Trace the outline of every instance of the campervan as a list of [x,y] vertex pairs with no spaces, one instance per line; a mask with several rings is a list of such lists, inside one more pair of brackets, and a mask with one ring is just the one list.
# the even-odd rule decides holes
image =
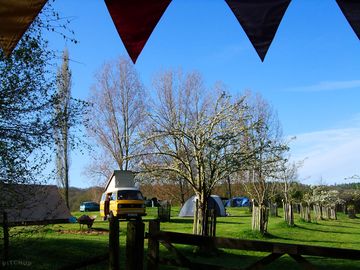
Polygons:
[[100,216],[105,219],[112,215],[122,219],[140,219],[141,217],[146,215],[145,201],[138,187],[135,187],[133,180],[134,177],[132,172],[126,171],[114,171],[107,184],[105,188],[105,191],[102,195],[100,203]]
[[110,215],[116,216],[119,218],[129,219],[134,218],[139,218],[142,216],[146,215],[145,206],[145,202],[143,197],[141,193],[137,188],[119,188],[111,192],[103,193],[100,204],[100,216],[106,218]]

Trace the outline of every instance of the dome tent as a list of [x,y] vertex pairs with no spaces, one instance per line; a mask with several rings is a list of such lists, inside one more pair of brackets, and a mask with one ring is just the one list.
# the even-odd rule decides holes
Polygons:
[[[211,195],[208,199],[208,208],[211,209],[215,209],[217,216],[226,216],[226,213],[225,208],[222,202],[220,197],[216,195]],[[179,215],[179,217],[193,217],[194,215],[195,204],[196,196],[194,195],[187,200],[181,209]]]
[[250,206],[250,202],[249,198],[245,197],[234,197],[225,202],[227,203],[223,206],[228,207],[246,207]]

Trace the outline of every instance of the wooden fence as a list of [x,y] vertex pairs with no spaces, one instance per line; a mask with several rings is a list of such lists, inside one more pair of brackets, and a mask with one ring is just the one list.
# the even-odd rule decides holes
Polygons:
[[[195,246],[209,250],[220,248],[266,252],[271,253],[246,268],[237,268],[240,269],[261,269],[282,256],[288,254],[292,258],[304,269],[315,269],[317,268],[302,256],[313,256],[326,257],[336,259],[341,259],[360,260],[360,250],[344,249],[283,243],[274,243],[265,241],[251,240],[243,240],[231,238],[202,236],[190,234],[160,231],[160,221],[154,220],[149,222],[149,232],[144,236],[145,226],[141,220],[128,222],[127,229],[125,269],[132,270],[141,270],[144,266],[144,238],[148,239],[147,262],[147,269],[153,270],[158,269],[160,264],[184,267],[190,269],[215,269],[230,270],[230,268],[196,262],[191,261],[179,250],[173,244],[179,244]],[[77,269],[88,265],[95,264],[108,259],[109,261],[109,269],[114,270],[119,269],[119,219],[112,217],[109,221],[109,253],[96,256],[85,261],[72,264],[60,269]],[[160,256],[159,245],[161,244],[166,247],[173,255],[174,259],[165,259]],[[8,234],[5,226],[4,234]],[[2,254],[7,257],[9,254]]]
[[[281,243],[275,243],[264,241],[232,239],[234,238],[210,237],[180,233],[161,231],[159,222],[155,221],[150,221],[149,225],[148,242],[148,252],[147,265],[148,269],[153,270],[158,269],[160,264],[184,267],[190,269],[231,269],[224,267],[200,263],[191,261],[178,250],[173,244],[181,244],[194,246],[243,250],[266,252],[270,253],[269,255],[247,267],[237,269],[261,269],[282,256],[288,254],[292,258],[304,269],[317,269],[310,262],[303,257],[303,255],[325,257],[337,259],[341,259],[360,260],[360,250],[344,249],[324,247]],[[159,251],[159,244],[164,245],[176,258],[172,260],[161,258]]]

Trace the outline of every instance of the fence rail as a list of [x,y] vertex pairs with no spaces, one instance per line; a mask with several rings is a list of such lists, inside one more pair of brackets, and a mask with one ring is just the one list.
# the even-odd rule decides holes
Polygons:
[[[161,231],[159,221],[154,220],[149,222],[149,232],[146,234],[148,239],[147,262],[147,269],[158,269],[160,264],[178,266],[198,270],[202,269],[211,270],[211,269],[234,270],[234,268],[228,268],[217,265],[206,264],[192,261],[185,256],[174,244],[180,244],[193,246],[197,246],[206,250],[210,250],[219,248],[265,252],[270,254],[251,265],[242,269],[261,269],[282,256],[287,254],[292,258],[304,269],[317,269],[302,256],[314,256],[341,259],[360,260],[360,250],[346,249],[295,244],[270,242],[257,240],[244,240],[232,238],[202,236],[175,232]],[[139,270],[143,269],[144,240],[144,223],[140,220],[136,221],[129,221],[127,229],[126,254],[125,269],[134,270]],[[109,269],[119,269],[119,222],[117,218],[111,217],[109,224],[109,253],[96,256],[60,269],[74,269],[109,259]],[[159,248],[160,243],[166,247],[173,255],[173,259],[169,259],[161,258]],[[5,250],[3,255],[6,260],[8,256],[7,251],[8,242],[6,222],[5,221],[4,232],[4,242]],[[8,219],[4,214],[4,220]]]
[[[287,253],[290,256],[305,269],[316,269],[302,255],[313,256],[326,257],[338,259],[360,260],[360,250],[346,249],[304,245],[296,244],[278,243],[256,240],[243,240],[231,238],[215,237],[210,237],[181,233],[162,231],[159,230],[159,225],[153,223],[157,221],[151,221],[149,227],[149,232],[148,236],[149,240],[148,253],[148,269],[158,269],[158,264],[173,264],[171,265],[186,267],[190,269],[214,269],[215,266],[205,265],[191,262],[179,251],[172,244],[180,244],[203,247],[209,247],[231,249],[265,252],[269,252],[271,254],[245,269],[260,269]],[[159,243],[164,245],[177,259],[171,261],[161,259],[159,253]],[[217,265],[215,269],[220,269]],[[221,268],[225,270],[230,268]]]

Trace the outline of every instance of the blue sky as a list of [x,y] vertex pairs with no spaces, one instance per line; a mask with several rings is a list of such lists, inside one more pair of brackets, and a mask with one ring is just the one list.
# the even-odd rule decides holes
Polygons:
[[[207,85],[211,86],[217,81],[222,81],[234,95],[245,90],[261,93],[277,110],[285,136],[296,136],[296,140],[291,144],[293,160],[305,160],[304,166],[299,170],[301,181],[308,184],[316,184],[321,181],[328,184],[344,182],[344,178],[360,173],[360,42],[348,23],[334,0],[292,0],[265,59],[262,63],[237,20],[223,0],[173,0],[152,34],[136,63],[136,67],[145,86],[151,91],[151,82],[154,75],[159,71],[171,68],[181,68],[185,71],[199,71],[203,75]],[[86,99],[91,85],[95,82],[93,76],[103,63],[126,53],[103,0],[56,0],[55,5],[61,15],[72,19],[71,26],[79,43],[75,45],[49,34],[50,46],[60,51],[67,45],[69,50],[73,75],[73,96]],[[71,176],[71,185],[81,187],[91,186],[92,182],[84,176],[83,172],[90,159],[76,152],[72,154]]]

